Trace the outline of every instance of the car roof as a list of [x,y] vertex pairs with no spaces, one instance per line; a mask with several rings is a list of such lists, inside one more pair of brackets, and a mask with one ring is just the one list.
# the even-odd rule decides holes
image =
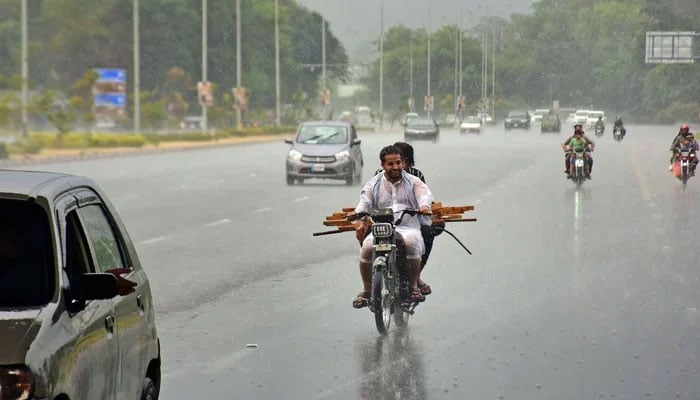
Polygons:
[[307,121],[301,123],[300,126],[340,126],[347,127],[350,123],[346,121]]
[[8,197],[28,199],[31,198],[44,197],[53,200],[60,194],[72,188],[83,186],[95,188],[95,183],[91,179],[83,177],[66,174],[47,172],[0,169],[0,197]]

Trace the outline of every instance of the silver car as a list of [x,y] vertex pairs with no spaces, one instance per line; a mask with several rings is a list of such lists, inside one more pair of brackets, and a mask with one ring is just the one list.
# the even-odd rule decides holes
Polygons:
[[301,183],[308,178],[321,178],[341,180],[345,180],[347,185],[362,184],[362,176],[363,158],[360,145],[361,141],[358,137],[354,125],[345,121],[317,121],[301,123],[294,139],[284,141],[292,146],[288,153],[286,160],[286,183],[291,186],[296,181]]

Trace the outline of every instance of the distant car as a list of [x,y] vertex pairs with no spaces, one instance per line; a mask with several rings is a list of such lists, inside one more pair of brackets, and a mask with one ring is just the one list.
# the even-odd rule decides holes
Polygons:
[[591,128],[595,126],[597,122],[599,117],[605,122],[605,120],[606,120],[604,111],[590,111],[587,117],[586,126],[587,128]]
[[295,180],[301,183],[308,178],[319,178],[345,180],[347,185],[362,184],[362,177],[363,157],[360,144],[355,127],[352,123],[341,121],[334,122],[324,121],[315,121],[300,124],[294,139],[284,141],[293,146],[288,152],[286,160],[286,181],[288,185],[294,184]]
[[582,126],[586,126],[588,120],[588,116],[590,112],[590,110],[577,110],[574,115],[573,123],[576,124],[581,124]]
[[404,141],[417,140],[431,140],[436,143],[439,138],[439,125],[433,118],[423,117],[419,117],[415,118],[411,118],[408,122],[404,130]]
[[413,118],[419,117],[419,114],[414,112],[410,112],[405,114],[401,122],[402,126],[406,126],[409,119]]
[[193,130],[202,129],[203,125],[203,120],[201,116],[189,116],[184,118],[179,127],[183,130]]
[[525,110],[512,110],[507,116],[504,122],[504,129],[509,130],[515,128],[526,129],[530,129],[531,119],[529,112]]
[[87,178],[55,173],[0,170],[0,339],[0,399],[90,400],[95,399],[157,399],[161,382],[161,355],[149,282],[125,227],[103,191],[95,182]]
[[477,116],[479,118],[483,121],[483,124],[487,124],[490,125],[495,123],[495,122],[492,116],[488,113],[478,113]]
[[478,116],[469,116],[464,118],[463,122],[460,125],[460,133],[482,133],[483,128],[482,121]]
[[541,133],[550,132],[555,132],[559,133],[561,130],[561,121],[557,113],[547,113],[543,115],[541,123]]
[[549,113],[550,109],[536,109],[532,114],[532,122],[536,123],[540,123],[542,120],[544,115]]

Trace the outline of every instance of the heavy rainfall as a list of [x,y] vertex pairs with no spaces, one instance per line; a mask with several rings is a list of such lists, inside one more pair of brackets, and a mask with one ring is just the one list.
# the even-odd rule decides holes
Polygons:
[[130,0],[0,0],[0,355],[0,399],[195,399],[700,399],[700,266],[697,259],[696,127],[700,126],[700,73],[695,29],[700,25],[700,4],[689,0]]

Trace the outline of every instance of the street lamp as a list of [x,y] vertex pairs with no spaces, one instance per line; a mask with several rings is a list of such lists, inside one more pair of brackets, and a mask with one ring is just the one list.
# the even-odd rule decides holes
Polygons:
[[[241,67],[242,63],[241,58],[241,35],[240,0],[236,0],[236,87],[240,89],[242,84],[241,79]],[[241,103],[236,109],[236,123],[237,129],[241,129]],[[243,97],[246,94],[242,93]]]
[[[202,81],[205,85],[207,81],[207,0],[202,0]],[[206,101],[201,101],[202,113],[202,132],[205,133],[207,132],[207,108]]]
[[381,131],[383,128],[383,47],[384,25],[384,1],[382,0],[381,4],[380,15],[380,78],[380,83],[379,114],[379,125]]
[[[427,42],[427,95],[430,102],[431,90],[431,78],[430,80],[431,74],[430,70],[431,64],[431,38],[430,31],[431,9],[431,3],[429,0],[428,5],[428,19]],[[432,103],[431,101],[427,108],[428,116],[431,116]]]
[[21,65],[22,87],[22,91],[21,100],[22,104],[21,121],[21,133],[23,138],[28,138],[28,54],[28,43],[27,0],[22,0],[21,7]]
[[139,0],[133,0],[133,40],[134,84],[134,132],[139,134],[140,130],[140,72],[140,48],[139,25]]
[[276,114],[275,123],[278,128],[281,125],[280,116],[280,65],[279,42],[279,0],[275,0],[275,74],[276,96]]

